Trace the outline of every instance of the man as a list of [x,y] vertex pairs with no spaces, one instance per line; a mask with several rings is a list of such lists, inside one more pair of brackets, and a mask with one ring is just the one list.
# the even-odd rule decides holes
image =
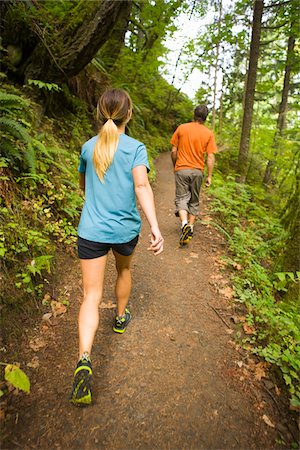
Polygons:
[[206,181],[206,187],[210,186],[215,159],[214,154],[217,150],[213,132],[204,125],[208,114],[208,109],[206,105],[198,105],[194,111],[194,121],[180,125],[176,130],[171,139],[172,148],[171,155],[175,173],[176,195],[175,201],[176,209],[175,215],[180,217],[181,223],[180,246],[184,246],[188,244],[193,235],[194,224],[199,211],[199,198],[200,190],[204,174],[205,161],[204,154],[207,153],[207,161],[208,175]]

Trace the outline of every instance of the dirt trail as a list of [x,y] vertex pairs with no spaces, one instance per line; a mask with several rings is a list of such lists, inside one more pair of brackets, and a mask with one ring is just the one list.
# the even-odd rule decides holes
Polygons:
[[[231,331],[221,318],[229,325],[232,311],[228,300],[217,291],[215,284],[221,269],[216,257],[225,252],[225,244],[213,228],[197,222],[194,238],[188,248],[178,249],[179,223],[173,212],[174,182],[169,154],[162,154],[157,164],[157,179],[154,188],[159,221],[165,240],[165,252],[156,258],[146,251],[148,243],[148,226],[144,226],[133,264],[133,290],[131,299],[132,321],[125,335],[116,335],[110,330],[115,310],[102,307],[101,325],[98,331],[93,352],[94,386],[95,405],[91,408],[78,409],[68,404],[67,400],[77,351],[77,319],[78,307],[82,294],[78,260],[71,258],[61,267],[56,294],[62,291],[71,298],[71,307],[48,331],[38,326],[34,332],[38,336],[42,335],[47,345],[36,352],[28,350],[27,361],[36,355],[39,359],[39,368],[28,371],[33,385],[31,394],[21,399],[21,408],[11,431],[10,448],[37,449],[121,449],[126,450],[143,449],[264,449],[279,448],[275,443],[278,433],[261,419],[264,414],[276,425],[280,420],[272,401],[253,377],[245,375],[245,357],[233,344]],[[103,303],[114,302],[113,285],[115,278],[112,258],[109,258]],[[28,335],[28,342],[32,337],[32,330]]]

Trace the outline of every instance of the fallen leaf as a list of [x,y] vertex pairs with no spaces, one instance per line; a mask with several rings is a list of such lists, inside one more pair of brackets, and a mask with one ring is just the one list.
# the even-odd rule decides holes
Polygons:
[[43,300],[42,298],[42,303],[44,306],[48,306],[51,299],[50,293],[49,295],[47,292],[44,296]]
[[275,385],[275,392],[277,396],[280,396],[281,394],[281,392],[280,387],[279,389],[277,385]]
[[29,346],[32,350],[36,352],[42,348],[46,346],[46,342],[41,338],[40,339],[39,337],[34,339],[29,342]]
[[244,316],[231,316],[230,319],[235,323],[242,323],[246,321],[246,317]]
[[262,418],[267,425],[273,428],[275,428],[275,426],[271,421],[268,416],[264,414],[262,417]]
[[32,362],[27,363],[27,366],[31,368],[35,369],[39,367],[39,358],[36,356],[34,356],[31,361]]
[[227,328],[225,329],[227,330],[225,330],[227,334],[231,334],[235,331],[234,330]]
[[116,308],[117,305],[111,302],[106,303],[108,304],[102,302],[100,305],[100,308],[103,309],[109,309]]
[[188,264],[193,263],[191,262],[193,261],[188,258],[184,258],[185,262]]
[[60,315],[66,313],[67,309],[67,307],[60,302],[58,301],[53,300],[52,302],[51,300],[51,307],[54,318],[55,317],[58,315]]
[[262,377],[263,378],[266,378],[265,366],[264,363],[257,363],[255,367],[255,378],[260,381]]
[[243,329],[246,334],[252,334],[254,333],[254,329],[246,323],[243,323]]
[[242,267],[239,263],[233,262],[232,266],[237,270],[242,270]]
[[223,279],[222,275],[220,274],[216,274],[214,275],[210,275],[210,278],[215,280],[219,280]]
[[225,296],[226,298],[231,299],[233,295],[233,290],[232,288],[228,286],[229,287],[227,287],[223,289],[219,289],[219,292],[220,294]]
[[42,321],[46,322],[47,324],[51,325],[51,323],[50,318],[52,317],[52,313],[45,313],[42,317]]
[[240,323],[240,317],[238,316],[234,316],[236,315],[230,317],[230,318],[234,323],[235,324]]
[[238,367],[240,367],[240,369],[243,365],[243,363],[244,362],[240,361],[235,362],[237,363]]
[[197,253],[193,252],[191,252],[190,255],[191,258],[198,258],[199,256]]

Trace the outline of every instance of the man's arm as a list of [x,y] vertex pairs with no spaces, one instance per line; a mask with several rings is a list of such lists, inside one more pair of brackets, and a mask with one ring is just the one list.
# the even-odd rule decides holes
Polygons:
[[177,147],[173,146],[171,152],[171,157],[174,168],[177,160]]
[[80,188],[84,191],[82,192],[85,192],[85,173],[81,173],[80,171],[79,176],[79,184]]
[[209,153],[207,156],[207,162],[208,174],[205,185],[208,187],[211,185],[211,181],[214,165],[215,161],[215,157],[214,153]]

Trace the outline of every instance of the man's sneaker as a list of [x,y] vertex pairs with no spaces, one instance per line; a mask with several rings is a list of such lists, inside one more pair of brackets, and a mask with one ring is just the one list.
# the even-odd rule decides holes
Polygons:
[[182,228],[179,241],[180,246],[183,246],[188,244],[192,237],[193,233],[191,228],[190,225],[186,224],[182,227]]
[[192,239],[193,235],[193,230],[190,226],[190,229],[188,233],[188,237],[189,241]]
[[125,312],[126,313],[122,316],[117,316],[115,319],[115,323],[113,327],[113,331],[117,333],[121,333],[121,334],[125,332],[126,328],[132,317],[130,312],[126,307]]
[[78,363],[74,373],[74,378],[73,385],[71,393],[69,397],[69,401],[76,406],[82,407],[89,406],[92,402],[91,381],[92,373],[92,369],[90,359],[83,356]]

